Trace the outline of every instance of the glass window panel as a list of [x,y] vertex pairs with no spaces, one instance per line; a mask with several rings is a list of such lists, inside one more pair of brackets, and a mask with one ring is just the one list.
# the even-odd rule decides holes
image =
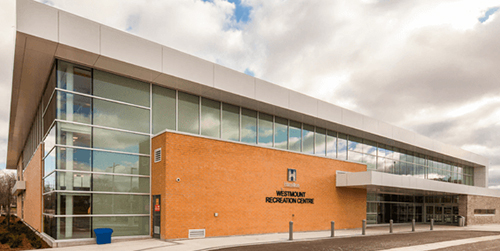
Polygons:
[[265,146],[272,147],[273,131],[273,116],[267,114],[261,113],[259,113],[259,121],[258,125],[259,131],[258,137],[259,135],[259,142],[258,140],[259,145],[263,145]]
[[79,95],[58,91],[57,94],[57,117],[58,119],[71,121],[89,124],[91,123],[91,98]]
[[201,103],[201,135],[217,138],[220,138],[220,123],[221,125],[220,118],[221,114],[220,113],[220,102],[219,102],[204,98],[202,98]]
[[48,154],[53,148],[55,146],[56,138],[56,128],[54,125],[47,136],[44,141],[44,149],[45,153],[44,156]]
[[122,129],[146,133],[149,133],[149,120],[150,110],[106,101],[97,99],[94,99],[93,103],[93,124],[98,125],[109,127]]
[[149,195],[140,195],[118,194],[93,194],[93,214],[149,214]]
[[44,127],[43,133],[44,135],[47,134],[48,130],[51,128],[52,124],[56,117],[56,110],[57,98],[53,98],[50,102],[45,113],[43,117],[43,129]]
[[228,104],[223,103],[222,118],[222,139],[230,140],[235,141],[239,141],[240,127],[240,117],[239,112],[240,108],[237,106],[235,106]]
[[130,174],[149,175],[149,157],[125,154],[114,153],[97,151],[92,151],[93,172],[104,172],[115,173]]
[[52,174],[45,178],[43,182],[44,182],[44,191],[42,192],[46,193],[52,191],[56,189],[56,173],[52,173]]
[[338,152],[337,158],[342,160],[346,160],[347,158],[347,135],[340,133],[338,135],[338,145],[337,143],[338,150],[337,148]]
[[114,217],[93,217],[93,228],[104,228],[112,226],[113,230],[113,236],[130,236],[145,235],[149,235],[149,216],[134,216],[122,217],[116,216]]
[[84,194],[62,193],[57,193],[57,200],[59,201],[57,204],[57,215],[86,215],[91,214],[91,207],[90,209],[91,201],[91,194]]
[[244,142],[249,143],[256,144],[257,131],[257,112],[255,111],[242,108],[241,113],[241,141]]
[[178,131],[186,132],[194,134],[199,134],[199,97],[197,96],[181,92],[178,92],[178,107],[179,111],[178,118],[179,119],[178,126]]
[[303,124],[302,139],[303,137],[303,151],[301,152],[312,154],[314,153],[314,126]]
[[281,149],[288,149],[288,141],[287,143],[288,137],[288,120],[283,118],[277,117],[275,117],[275,140],[274,138],[275,143],[275,147]]
[[176,91],[171,89],[165,88],[159,86],[153,85],[152,90],[153,91],[152,98],[152,114],[153,130],[153,134],[159,133],[166,129],[175,130],[176,120]]
[[94,88],[93,93],[94,95],[110,99],[148,107],[150,106],[150,85],[146,83],[132,79],[96,70],[94,70]]
[[43,201],[44,209],[43,213],[48,214],[55,214],[56,212],[56,197],[57,193],[52,193],[43,196]]
[[90,182],[91,184],[90,174],[86,173],[66,172],[56,172],[56,184],[57,190],[80,191],[90,191]]
[[44,171],[43,176],[45,176],[56,169],[56,150],[53,150],[45,157],[44,162]]
[[89,150],[71,148],[61,147],[57,147],[57,169],[70,170],[87,171],[91,171],[91,151]]
[[414,162],[414,158],[413,153],[408,151],[406,156],[406,160],[408,163],[412,163]]
[[72,239],[91,238],[91,217],[58,217],[60,218],[55,218],[57,227],[57,239]]
[[399,160],[402,161],[406,161],[406,151],[402,149],[399,149]]
[[348,147],[349,151],[355,151],[361,153],[363,152],[363,148],[362,139],[354,136],[349,135],[349,143]]
[[315,139],[315,154],[317,155],[326,156],[326,129],[320,128],[316,128]]
[[57,86],[60,88],[65,89],[71,91],[83,93],[87,94],[91,94],[92,77],[91,70],[84,67],[78,66],[62,61],[58,61],[58,68],[57,77],[58,81]]
[[372,155],[376,155],[377,153],[377,143],[369,140],[363,139],[363,145],[364,143],[363,149],[363,153],[369,154]]
[[376,168],[376,156],[365,154],[363,156],[363,160],[367,165],[367,169],[370,170],[375,170]]
[[327,156],[331,157],[332,158],[336,158],[337,153],[337,133],[333,131],[327,131]]
[[94,128],[93,133],[94,137],[93,144],[95,148],[133,153],[150,154],[150,140],[149,136],[123,132],[104,129]]
[[43,218],[43,232],[55,239],[57,239],[57,233],[56,218],[51,216],[48,216],[44,215]]
[[149,193],[149,187],[150,185],[148,177],[126,176],[117,175],[97,174],[93,173],[93,191],[114,192]]
[[56,140],[57,144],[64,145],[72,146],[87,147],[91,147],[91,128],[86,126],[72,124],[66,123],[57,123],[57,136]]
[[363,163],[363,154],[361,153],[356,152],[352,151],[349,151],[348,157],[350,161],[358,162],[359,163]]
[[293,121],[290,121],[289,138],[289,150],[300,152],[301,150],[302,133],[301,132],[301,123]]

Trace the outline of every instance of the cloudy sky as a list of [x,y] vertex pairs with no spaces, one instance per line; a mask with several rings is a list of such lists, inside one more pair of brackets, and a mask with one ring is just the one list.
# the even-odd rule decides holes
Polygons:
[[[490,187],[500,187],[500,0],[446,0],[412,0],[398,1],[382,0],[346,1],[224,0],[203,1],[199,0],[39,0],[45,3],[200,57],[358,112],[416,132],[485,156],[490,158]],[[15,0],[3,0],[0,4],[0,94],[0,168],[5,167],[6,143],[8,133],[9,105],[13,55]]]

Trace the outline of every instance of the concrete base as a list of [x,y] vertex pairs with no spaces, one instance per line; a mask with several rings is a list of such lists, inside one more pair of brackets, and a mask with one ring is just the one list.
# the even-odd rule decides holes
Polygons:
[[[68,247],[85,245],[89,245],[96,244],[96,239],[94,238],[81,239],[61,240],[55,240],[51,237],[48,235],[42,232],[41,236],[50,246],[54,248],[59,247]],[[112,237],[111,242],[114,243],[122,242],[127,241],[141,240],[148,239],[152,239],[151,236],[122,236],[118,237]]]

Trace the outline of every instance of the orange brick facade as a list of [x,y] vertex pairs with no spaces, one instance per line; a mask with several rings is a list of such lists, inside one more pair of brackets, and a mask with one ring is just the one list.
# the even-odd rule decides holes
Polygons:
[[38,231],[42,233],[42,147],[38,147],[38,148],[24,172],[23,178],[26,182],[26,191],[21,195],[24,196],[24,205],[21,205],[20,200],[18,200],[18,216],[21,216],[20,210],[24,210],[22,215],[24,221]]
[[[162,160],[156,164],[152,159],[152,195],[161,195],[161,239],[188,238],[188,229],[206,229],[206,237],[283,232],[288,231],[288,221],[294,221],[294,231],[328,230],[330,226],[330,221],[335,221],[336,228],[340,229],[361,227],[361,222],[366,216],[366,190],[335,188],[336,170],[352,172],[366,171],[365,165],[285,151],[168,132],[152,138],[152,151],[162,148]],[[314,198],[314,204],[282,203],[266,203],[266,197],[277,197],[277,191],[290,191],[305,192],[305,198]],[[287,181],[287,168],[296,169],[299,188],[283,187]]]

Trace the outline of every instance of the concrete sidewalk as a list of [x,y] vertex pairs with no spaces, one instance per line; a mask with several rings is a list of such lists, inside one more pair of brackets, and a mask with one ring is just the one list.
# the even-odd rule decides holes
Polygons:
[[[133,250],[170,251],[178,251],[211,250],[226,247],[230,247],[251,245],[269,243],[289,242],[289,233],[276,233],[274,234],[246,235],[242,236],[218,237],[198,239],[191,239],[172,241],[163,241],[156,239],[147,239],[128,241],[114,242],[110,244],[100,245],[95,244],[91,245],[46,249],[45,250],[67,251],[94,250],[118,250],[122,251]],[[461,230],[484,231],[500,231],[500,224],[492,225],[478,225],[469,227],[443,226],[438,225],[434,226],[434,231]],[[330,238],[330,231],[317,231],[315,232],[297,232],[293,234],[294,241],[301,241]],[[361,229],[350,229],[346,230],[335,230],[335,238],[361,236]],[[378,235],[389,234],[389,226],[372,226],[367,228],[366,235]],[[453,246],[455,241],[458,245],[476,242],[482,240],[477,238],[453,241],[449,241],[445,246],[439,246],[439,248]],[[394,225],[394,234],[401,233],[411,233],[411,225]],[[433,250],[434,246],[419,245],[423,247],[416,246],[408,247],[405,249],[393,249],[396,250]],[[423,224],[416,224],[416,232],[429,231],[429,225]],[[470,242],[465,241],[470,239]]]

